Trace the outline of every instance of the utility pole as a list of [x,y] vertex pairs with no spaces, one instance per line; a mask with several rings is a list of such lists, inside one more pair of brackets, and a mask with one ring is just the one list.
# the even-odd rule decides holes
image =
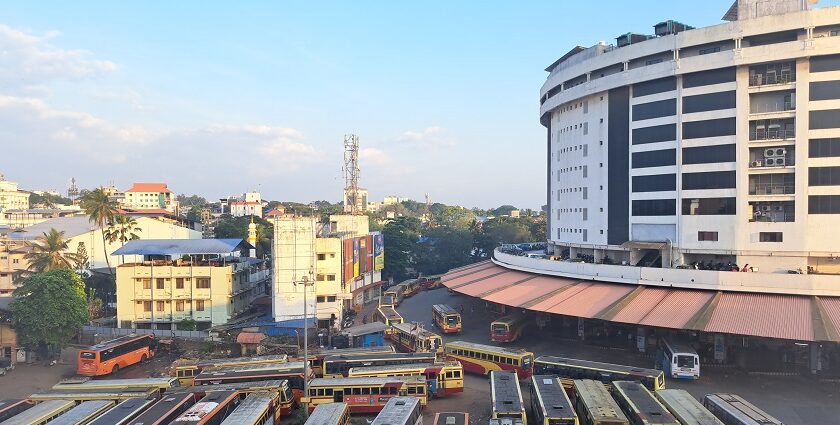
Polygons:
[[[304,348],[304,385],[303,406],[304,416],[308,418],[309,385],[308,372],[309,368],[308,345],[308,307],[307,294],[309,286],[314,286],[314,280],[311,280],[309,276],[304,276],[300,279],[303,285],[304,299]],[[310,269],[310,276],[313,272]]]
[[[358,183],[360,170],[358,161],[359,145],[358,136],[354,134],[344,135],[344,163],[345,187],[345,196],[347,203],[344,207],[345,212],[355,215],[362,213],[359,206],[359,188]],[[360,206],[363,209],[367,206]]]

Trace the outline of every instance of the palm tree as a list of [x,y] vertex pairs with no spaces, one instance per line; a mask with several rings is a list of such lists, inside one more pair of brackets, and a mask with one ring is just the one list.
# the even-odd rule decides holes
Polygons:
[[68,248],[68,240],[64,238],[64,232],[51,228],[49,231],[44,233],[36,239],[31,251],[25,254],[24,258],[29,262],[28,271],[35,272],[44,272],[64,268],[73,270],[79,261],[75,253],[67,252]]
[[109,256],[107,252],[107,241],[105,235],[105,225],[113,220],[115,214],[116,206],[115,202],[109,199],[108,195],[102,188],[98,188],[85,194],[81,199],[80,205],[89,219],[91,223],[95,223],[102,231],[103,243],[103,251],[105,255],[105,259],[109,273],[114,274],[111,270]]
[[140,238],[140,236],[133,232],[139,232],[143,230],[138,227],[136,219],[123,214],[116,214],[108,224],[108,228],[104,230],[103,235],[107,241],[112,243],[119,242],[123,245],[130,240],[135,240]]

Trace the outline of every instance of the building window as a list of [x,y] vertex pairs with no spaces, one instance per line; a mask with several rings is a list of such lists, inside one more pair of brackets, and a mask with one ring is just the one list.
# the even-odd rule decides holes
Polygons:
[[686,198],[682,199],[682,215],[732,215],[736,214],[736,198],[731,197],[725,198]]
[[143,285],[143,289],[151,289],[151,279],[141,279]]
[[326,255],[322,253],[321,254],[317,254],[317,260],[318,260],[322,261],[326,259]]
[[184,279],[182,278],[176,278],[176,289],[183,289],[184,287]]
[[176,303],[176,311],[180,312],[184,311],[184,301],[182,300],[177,300]]
[[783,242],[783,236],[782,232],[759,232],[759,242]]
[[151,312],[152,308],[152,302],[150,301],[143,301],[143,311],[146,312]]
[[329,274],[326,276],[326,280],[329,281],[335,281],[336,279],[336,275],[334,274]]
[[160,290],[164,289],[164,279],[162,278],[157,278],[156,281],[156,289],[158,289]]
[[199,289],[210,289],[210,279],[208,278],[197,278],[196,284],[196,288]]
[[205,301],[203,300],[196,300],[195,303],[195,310],[198,311],[204,311],[205,309]]
[[156,304],[156,311],[161,312],[165,311],[164,310],[164,305],[165,307],[164,301],[157,301]]
[[720,46],[714,46],[716,47],[712,47],[699,50],[699,55],[703,55],[713,53],[720,52]]
[[718,241],[718,232],[714,231],[698,231],[698,241]]
[[13,264],[17,264],[19,263],[19,259],[16,258],[12,260]]
[[318,303],[322,303],[325,302],[325,297],[323,296],[317,296],[316,298],[316,302]]
[[336,300],[336,296],[327,296],[327,302],[335,302]]

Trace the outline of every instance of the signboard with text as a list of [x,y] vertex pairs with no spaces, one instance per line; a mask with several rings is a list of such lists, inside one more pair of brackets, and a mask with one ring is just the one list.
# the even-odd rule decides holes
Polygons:
[[384,269],[385,264],[384,257],[384,238],[383,234],[378,232],[373,235],[373,254],[374,270],[380,270]]

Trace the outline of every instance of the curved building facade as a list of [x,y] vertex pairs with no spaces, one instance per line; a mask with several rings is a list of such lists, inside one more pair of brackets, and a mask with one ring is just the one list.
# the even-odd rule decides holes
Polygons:
[[697,29],[669,20],[654,26],[655,36],[628,33],[617,38],[615,46],[601,43],[588,48],[576,47],[547,68],[549,75],[540,92],[540,120],[547,130],[549,245],[556,256],[593,262],[668,268],[750,268],[753,272],[776,274],[780,278],[792,272],[819,275],[840,273],[840,7],[808,10],[800,0],[761,1],[739,0],[725,16],[726,23]]

